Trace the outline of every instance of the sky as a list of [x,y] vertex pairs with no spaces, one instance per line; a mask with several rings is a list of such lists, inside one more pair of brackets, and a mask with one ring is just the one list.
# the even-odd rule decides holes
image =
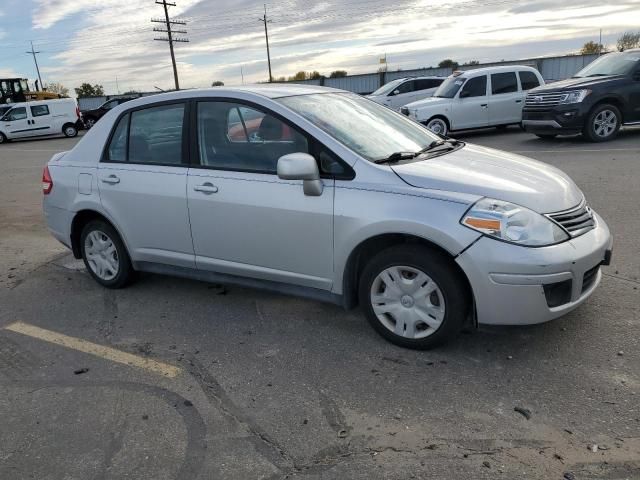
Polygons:
[[[266,3],[273,77],[289,76],[301,70],[315,70],[327,75],[334,70],[347,70],[350,74],[374,72],[380,67],[379,59],[386,55],[389,70],[435,66],[441,59],[450,58],[462,63],[472,60],[487,62],[576,53],[586,41],[597,41],[601,30],[605,46],[614,47],[616,39],[626,30],[640,31],[640,0],[563,0],[285,0]],[[173,88],[173,78],[168,43],[153,40],[166,35],[152,30],[164,25],[150,22],[152,18],[163,18],[163,8],[152,0],[1,0],[0,9],[0,77],[26,77],[32,82],[37,78],[29,41],[33,41],[44,84],[57,81],[72,90],[84,82],[101,84],[107,94]],[[264,3],[251,0],[172,0],[177,5],[169,8],[170,17],[188,22],[173,28],[189,32],[176,36],[190,39],[188,43],[177,43],[175,48],[181,88],[206,87],[218,79],[228,85],[268,80],[264,25],[259,20],[264,13]]]

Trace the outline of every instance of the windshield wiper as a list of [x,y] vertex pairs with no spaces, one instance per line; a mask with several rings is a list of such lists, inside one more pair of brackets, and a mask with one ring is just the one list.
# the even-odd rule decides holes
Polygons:
[[385,158],[374,160],[374,163],[378,164],[391,163],[396,163],[403,160],[409,160],[439,148],[445,145],[453,147],[462,143],[460,140],[447,139],[445,140],[434,140],[426,147],[416,152],[395,152]]

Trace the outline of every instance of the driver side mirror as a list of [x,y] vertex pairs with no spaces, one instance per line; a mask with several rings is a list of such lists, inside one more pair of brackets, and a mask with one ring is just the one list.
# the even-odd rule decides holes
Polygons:
[[470,92],[464,90],[460,92],[459,98],[466,98],[470,97]]
[[279,158],[277,164],[277,174],[280,179],[287,180],[302,180],[304,194],[308,196],[320,196],[323,191],[323,184],[321,180],[317,163],[314,157],[306,153],[299,152],[285,155]]

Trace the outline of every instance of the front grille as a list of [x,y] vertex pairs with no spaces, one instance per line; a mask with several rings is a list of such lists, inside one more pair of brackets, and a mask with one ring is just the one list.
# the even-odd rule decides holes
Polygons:
[[551,219],[560,225],[569,232],[572,237],[576,237],[585,233],[595,227],[595,223],[592,212],[585,202],[583,201],[580,205],[571,209],[546,215]]
[[559,105],[561,99],[564,94],[562,93],[540,93],[538,94],[532,93],[528,94],[525,100],[525,108],[528,110],[548,110],[552,107]]
[[591,287],[596,280],[600,265],[598,265],[593,268],[584,273],[582,287],[582,294]]

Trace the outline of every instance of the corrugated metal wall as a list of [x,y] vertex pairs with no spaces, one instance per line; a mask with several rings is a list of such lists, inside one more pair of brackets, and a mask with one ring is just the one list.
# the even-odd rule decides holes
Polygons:
[[[339,78],[330,78],[292,82],[307,84],[322,85],[342,89],[361,94],[371,93],[386,83],[398,78],[420,76],[449,76],[453,70],[449,68],[424,68],[418,69],[390,72],[355,75]],[[549,82],[569,78],[585,66],[597,58],[597,55],[577,55],[573,56],[538,58],[497,62],[468,66],[460,66],[459,70],[470,70],[492,66],[515,65],[524,65],[536,68],[540,71],[544,79]]]

